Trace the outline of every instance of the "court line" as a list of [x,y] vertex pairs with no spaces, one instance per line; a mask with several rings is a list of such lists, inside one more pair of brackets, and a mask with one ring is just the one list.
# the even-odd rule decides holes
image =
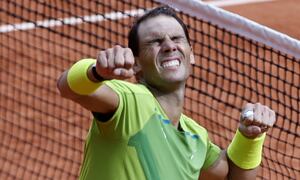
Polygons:
[[[66,18],[50,19],[33,22],[26,22],[13,24],[9,24],[1,25],[0,28],[0,33],[8,33],[14,31],[22,31],[29,30],[37,28],[42,27],[42,28],[57,27],[65,25],[76,25],[81,24],[85,22],[90,22],[92,23],[104,21],[106,19],[115,20],[125,18],[129,16],[134,16],[142,14],[145,11],[142,9],[137,9],[133,10],[130,10],[124,11],[124,13],[119,12],[115,12],[107,13],[103,15],[98,14],[88,15],[80,17],[70,17]],[[259,2],[274,1],[272,0],[225,0],[221,1],[213,1],[207,2],[205,3],[221,7],[225,6],[242,4],[246,4]],[[126,15],[123,14],[125,13]]]
[[112,20],[116,20],[124,18],[130,16],[135,16],[143,13],[145,11],[142,9],[137,9],[133,10],[129,10],[123,12],[125,13],[118,12],[115,12],[107,13],[103,15],[99,14],[88,15],[80,17],[72,17],[64,18],[52,19],[44,20],[33,22],[28,22],[13,24],[9,24],[0,26],[0,33],[6,33],[14,31],[23,30],[29,30],[40,27],[46,28],[50,27],[54,27],[66,25],[76,25],[81,24],[85,22],[89,22],[93,23],[96,22],[100,22],[106,19]]

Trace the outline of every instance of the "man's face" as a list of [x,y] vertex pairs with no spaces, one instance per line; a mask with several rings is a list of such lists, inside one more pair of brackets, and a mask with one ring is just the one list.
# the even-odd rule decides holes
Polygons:
[[165,86],[170,83],[180,83],[185,82],[188,77],[190,73],[191,65],[194,61],[192,53],[191,48],[188,42],[183,29],[181,25],[172,17],[167,16],[163,15],[161,15],[148,19],[140,24],[138,31],[139,43],[139,55],[136,62],[140,65],[142,76],[141,78],[148,84],[155,87]]

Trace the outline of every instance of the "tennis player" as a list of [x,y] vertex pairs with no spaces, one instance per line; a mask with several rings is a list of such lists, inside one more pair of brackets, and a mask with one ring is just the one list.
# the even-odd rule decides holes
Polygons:
[[[96,59],[83,59],[77,62],[62,74],[58,82],[58,88],[63,97],[73,100],[92,112],[94,117],[86,141],[83,161],[80,173],[80,179],[97,180],[141,180],[145,179],[152,180],[235,179],[241,180],[255,179],[261,161],[263,144],[266,132],[275,123],[275,115],[274,111],[259,103],[253,104],[248,102],[242,109],[239,126],[233,139],[227,150],[222,150],[211,141],[206,130],[190,118],[183,114],[184,96],[186,81],[191,72],[191,66],[194,62],[194,58],[187,29],[185,25],[172,9],[168,7],[158,7],[145,14],[135,22],[129,34],[129,49],[117,45],[111,48],[99,52]],[[123,80],[133,77],[137,78],[137,83],[131,83]]]

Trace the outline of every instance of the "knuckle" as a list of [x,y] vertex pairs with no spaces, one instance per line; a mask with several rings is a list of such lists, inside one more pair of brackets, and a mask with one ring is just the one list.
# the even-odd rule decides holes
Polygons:
[[105,57],[106,55],[105,51],[100,51],[97,56],[99,59],[100,57],[100,59]]
[[114,52],[113,48],[110,48],[106,50],[106,53],[109,54],[113,54],[113,50]]
[[117,45],[113,47],[113,50],[115,54],[119,53],[124,50],[123,49],[120,45],[119,45]]
[[131,52],[131,49],[127,47],[123,49],[127,52]]
[[264,111],[269,112],[272,110],[267,106],[262,106],[264,107]]
[[126,54],[126,55],[131,56],[133,57],[133,53],[131,49],[127,47],[127,48],[124,49],[124,50]]
[[245,105],[250,106],[254,105],[255,104],[249,102]]
[[133,65],[134,63],[134,57],[129,55],[130,56],[126,56],[126,64]]
[[251,109],[251,111],[254,107],[254,104],[250,103],[246,103],[243,107],[243,111],[246,111]]
[[256,109],[260,109],[262,106],[262,104],[258,102],[256,104],[255,102],[255,107]]
[[122,46],[117,44],[117,45],[114,46],[114,48],[118,49],[122,48]]
[[100,66],[101,67],[106,67],[107,63],[107,59],[106,55],[104,51],[100,51],[97,57],[97,62],[96,62],[98,67],[99,64]]
[[111,48],[106,50],[106,54],[109,60],[111,60],[114,56],[113,49]]
[[276,116],[276,112],[273,110],[271,110],[271,114],[275,117]]

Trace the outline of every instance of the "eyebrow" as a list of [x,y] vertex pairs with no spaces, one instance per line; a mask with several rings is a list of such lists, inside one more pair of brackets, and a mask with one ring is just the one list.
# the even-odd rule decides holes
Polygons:
[[[157,33],[155,32],[154,34],[153,32],[153,36],[149,35],[147,35],[144,39],[145,42],[150,42],[156,39],[164,39],[165,36],[166,35],[159,32]],[[172,34],[167,34],[171,37],[169,38],[178,37],[185,37],[185,34],[176,33],[176,32]]]

